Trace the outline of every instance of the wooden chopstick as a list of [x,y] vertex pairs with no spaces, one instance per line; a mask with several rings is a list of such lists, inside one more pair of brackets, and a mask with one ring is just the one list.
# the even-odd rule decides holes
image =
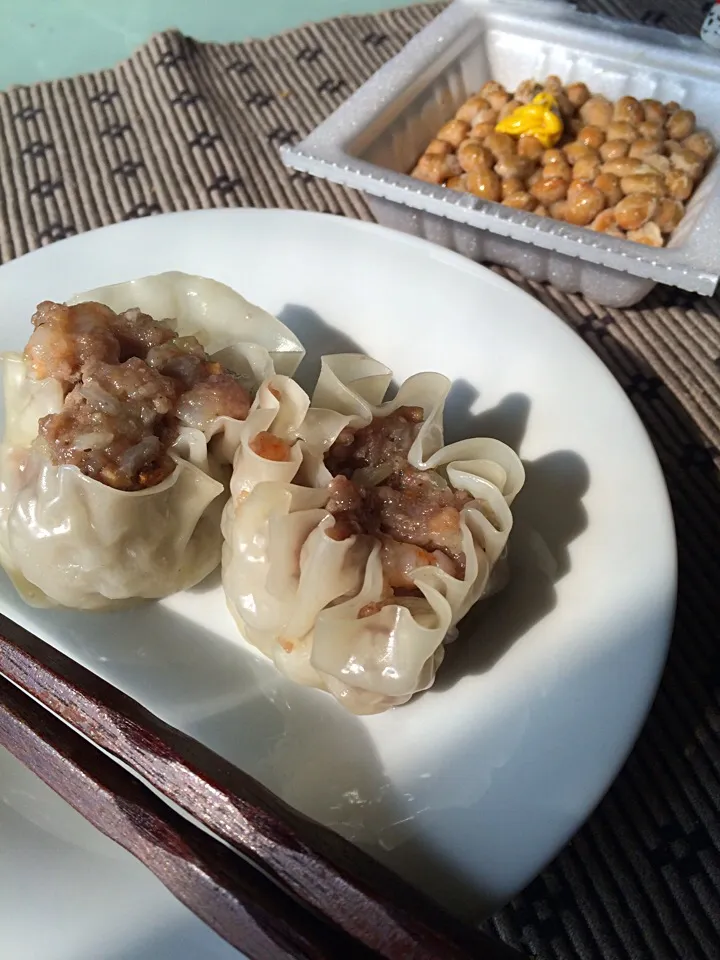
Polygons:
[[276,887],[260,870],[175,812],[123,768],[8,681],[0,677],[0,742],[98,829],[125,848],[147,866],[173,894],[228,941],[253,960],[335,960],[340,957],[369,960],[378,956],[312,914]]
[[251,777],[197,741],[167,725],[125,694],[5,617],[0,617],[0,672],[104,750],[116,756],[151,785],[260,868],[284,893],[355,941],[386,960],[516,960],[521,955],[455,920],[442,908],[340,836],[295,811]]

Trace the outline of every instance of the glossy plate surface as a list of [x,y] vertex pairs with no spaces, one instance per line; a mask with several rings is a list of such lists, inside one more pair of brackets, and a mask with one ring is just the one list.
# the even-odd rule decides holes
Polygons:
[[[0,603],[10,616],[114,683],[162,717],[227,756],[302,810],[341,831],[464,915],[480,916],[524,886],[584,820],[620,768],[644,718],[664,662],[675,601],[676,569],[673,523],[664,481],[647,435],[623,391],[588,347],[546,308],[500,277],[439,247],[368,224],[320,215],[285,211],[229,210],[186,213],[129,222],[53,245],[0,268],[0,349],[20,349],[29,336],[31,313],[41,299],[61,300],[82,289],[171,269],[201,274],[226,282],[288,323],[308,347],[298,379],[311,383],[321,353],[361,349],[394,368],[397,380],[430,368],[455,380],[447,409],[447,437],[492,434],[516,447],[527,466],[527,486],[516,502],[511,583],[503,593],[477,608],[450,651],[433,690],[400,709],[362,720],[347,716],[327,695],[288,684],[241,640],[225,607],[217,575],[193,590],[128,612],[97,614],[32,610],[19,600],[4,575],[0,581]],[[85,827],[45,851],[42,834],[27,834],[32,857],[21,870],[50,870],[60,885],[78,857],[76,837],[95,833]],[[38,956],[5,931],[32,927],[37,898],[0,900],[0,945],[16,960]],[[121,939],[132,925],[133,910],[145,911],[161,889],[105,911]],[[82,957],[60,938],[43,960]],[[22,861],[21,844],[0,860],[0,872]],[[3,800],[15,774],[3,772]],[[67,916],[63,928],[73,937],[75,926]]]

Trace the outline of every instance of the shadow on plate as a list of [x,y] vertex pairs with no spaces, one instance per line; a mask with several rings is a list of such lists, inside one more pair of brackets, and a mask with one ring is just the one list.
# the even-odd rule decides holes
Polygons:
[[[366,353],[364,348],[342,331],[327,323],[320,315],[306,307],[289,303],[278,314],[279,319],[289,327],[303,343],[306,349],[306,354],[297,371],[294,378],[311,397],[320,372],[320,361],[322,356],[337,353]],[[397,392],[398,384],[394,379],[389,385],[384,400],[391,400]],[[383,358],[378,356],[373,358],[383,363]]]
[[342,331],[324,321],[319,314],[304,306],[295,304],[286,304],[278,314],[278,318],[295,333],[305,347],[306,353],[296,373],[295,378],[302,388],[311,395],[318,378],[320,370],[320,359],[323,355],[337,353],[364,353],[363,348],[355,341]]
[[[102,960],[201,960],[242,960],[242,955],[195,917],[189,915],[182,921],[163,925],[134,941],[129,937],[125,938],[125,943],[115,947],[109,944],[102,945]],[[75,957],[71,960],[100,960],[100,954],[94,953],[83,957]]]
[[291,683],[240,638],[219,594],[212,604],[222,604],[222,614],[212,613],[217,632],[161,603],[148,603],[133,609],[107,613],[85,613],[80,631],[76,614],[64,611],[39,611],[38,620],[47,622],[45,634],[63,638],[62,650],[143,704],[162,719],[199,740],[259,780],[293,807],[333,828],[347,838],[370,848],[383,828],[408,816],[385,773],[364,724],[341,708],[327,694]]
[[[461,622],[458,639],[448,647],[433,690],[447,690],[463,677],[490,669],[517,640],[552,610],[556,604],[555,583],[570,570],[569,545],[587,527],[587,516],[582,500],[589,487],[589,472],[585,461],[574,451],[555,451],[533,461],[524,460],[526,483],[513,505],[514,524],[509,543],[510,578],[506,587],[495,596],[477,604]],[[453,384],[446,406],[446,442],[470,436],[489,436],[497,438],[521,453],[531,405],[528,397],[522,394],[509,394],[494,407],[476,414],[471,411],[479,393],[469,382],[461,380]]]

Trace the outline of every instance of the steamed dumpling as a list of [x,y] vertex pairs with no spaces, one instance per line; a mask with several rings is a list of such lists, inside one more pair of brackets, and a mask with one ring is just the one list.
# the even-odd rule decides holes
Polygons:
[[199,582],[219,563],[221,549],[220,515],[226,496],[227,471],[241,437],[262,431],[253,410],[261,385],[273,381],[276,359],[283,370],[292,372],[304,353],[300,344],[283,324],[217,282],[172,273],[92,291],[74,298],[70,304],[41,303],[33,319],[35,329],[22,356],[10,353],[3,358],[6,420],[0,471],[0,560],[28,602],[98,609],[142,598],[161,597]]
[[442,414],[450,381],[437,374],[419,374],[405,382],[392,402],[382,403],[392,372],[361,354],[325,357],[312,405],[297,432],[297,470],[256,486],[247,494],[230,499],[223,513],[223,583],[229,607],[245,637],[272,659],[281,671],[297,682],[327,690],[353,713],[374,713],[402,703],[432,684],[447,640],[470,607],[493,589],[512,525],[511,503],[525,481],[522,464],[512,450],[496,440],[481,437],[443,446]]

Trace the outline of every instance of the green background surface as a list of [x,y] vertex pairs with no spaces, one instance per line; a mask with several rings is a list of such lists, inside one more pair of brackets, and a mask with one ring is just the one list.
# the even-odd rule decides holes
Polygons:
[[368,13],[391,7],[409,5],[411,0],[0,0],[0,88],[60,77],[107,67],[127,56],[153,33],[174,27],[200,40],[234,41],[267,36],[306,22],[352,13]]

